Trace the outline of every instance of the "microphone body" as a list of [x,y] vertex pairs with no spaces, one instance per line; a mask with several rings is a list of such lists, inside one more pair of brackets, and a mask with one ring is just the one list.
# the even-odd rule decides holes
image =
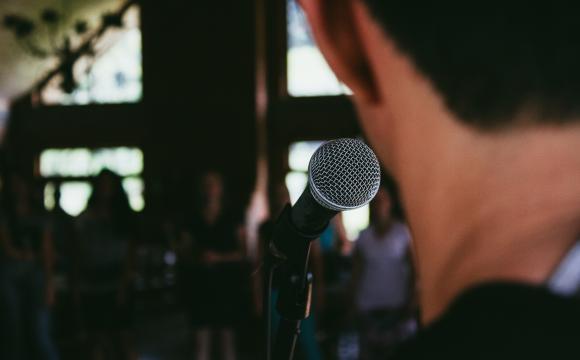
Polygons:
[[329,222],[338,212],[327,208],[319,204],[313,196],[310,189],[310,186],[308,185],[297,201],[292,207],[291,214],[291,220],[298,230],[305,233],[322,233],[327,226]]

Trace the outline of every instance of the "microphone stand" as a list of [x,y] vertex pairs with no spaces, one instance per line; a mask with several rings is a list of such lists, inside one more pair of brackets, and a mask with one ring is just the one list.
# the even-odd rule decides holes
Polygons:
[[269,252],[270,261],[280,281],[279,295],[276,306],[278,312],[281,317],[274,344],[273,354],[268,353],[266,358],[277,360],[293,360],[297,340],[300,334],[300,322],[309,316],[312,296],[312,286],[313,276],[308,271],[308,262],[311,242],[320,236],[320,231],[313,234],[306,234],[299,231],[293,224],[291,220],[291,206],[287,205],[278,219],[274,230]]
[[294,356],[295,346],[300,334],[300,322],[309,316],[311,299],[312,283],[312,274],[308,273],[307,277],[304,285],[297,281],[298,277],[290,276],[288,284],[282,286],[277,305],[277,309],[281,317],[275,340],[273,359],[293,360]]

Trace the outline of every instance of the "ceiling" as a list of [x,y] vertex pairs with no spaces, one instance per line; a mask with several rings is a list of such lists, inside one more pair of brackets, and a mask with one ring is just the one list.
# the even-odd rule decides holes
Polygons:
[[[63,17],[63,21],[55,33],[62,34],[70,30],[75,22],[81,19],[87,21],[89,25],[89,29],[94,28],[99,24],[101,15],[107,12],[116,10],[123,4],[123,0],[0,0],[0,22],[8,14],[18,14],[35,20],[39,30],[34,38],[38,44],[46,45],[48,43],[47,28],[38,20],[43,9],[50,8],[58,11]],[[26,53],[15,39],[13,33],[1,26],[0,31],[0,103],[14,98],[26,92],[56,64],[56,59],[38,59]]]

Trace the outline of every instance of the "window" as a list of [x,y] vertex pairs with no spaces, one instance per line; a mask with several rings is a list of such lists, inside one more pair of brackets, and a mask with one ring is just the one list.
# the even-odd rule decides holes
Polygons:
[[297,97],[304,96],[316,96],[350,94],[350,90],[342,83],[338,80],[324,59],[313,40],[309,26],[302,10],[296,2],[296,0],[287,0],[287,37],[288,41],[287,58],[287,90],[289,95]]
[[[290,170],[286,176],[285,182],[290,194],[291,202],[295,203],[307,185],[308,179],[307,173],[309,162],[312,155],[323,142],[321,141],[305,141],[291,144],[289,150],[289,164]],[[359,233],[369,225],[369,207],[367,205],[358,209],[343,212],[343,221],[349,240],[354,241],[357,237]]]
[[39,159],[40,175],[47,180],[44,193],[45,207],[50,210],[56,205],[55,195],[56,191],[55,184],[58,180],[60,184],[59,190],[61,195],[59,204],[65,212],[73,216],[80,214],[86,207],[92,191],[92,187],[89,180],[105,169],[111,170],[123,178],[123,187],[128,196],[131,208],[135,211],[142,211],[145,205],[143,196],[144,184],[141,176],[143,169],[143,153],[139,148],[118,147],[114,148],[90,149],[86,148],[62,149],[47,149],[42,152]]
[[135,4],[125,12],[123,19],[124,27],[117,29],[109,29],[96,45],[96,54],[95,58],[83,56],[75,64],[73,71],[78,82],[78,86],[72,93],[68,94],[61,89],[62,76],[55,76],[47,85],[41,95],[43,102],[47,104],[64,105],[82,105],[92,103],[132,103],[140,101],[142,96],[142,68],[141,33],[139,25],[139,7]]

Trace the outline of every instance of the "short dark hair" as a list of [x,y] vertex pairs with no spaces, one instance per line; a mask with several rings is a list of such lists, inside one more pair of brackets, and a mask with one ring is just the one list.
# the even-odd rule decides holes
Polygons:
[[516,118],[523,112],[534,116],[533,122],[557,124],[570,122],[580,115],[580,26],[578,15],[567,2],[559,0],[544,2],[479,1],[475,2],[388,0],[364,0],[373,15],[402,52],[410,56],[415,65],[442,95],[449,109],[468,123],[482,129],[494,129],[515,125]]

